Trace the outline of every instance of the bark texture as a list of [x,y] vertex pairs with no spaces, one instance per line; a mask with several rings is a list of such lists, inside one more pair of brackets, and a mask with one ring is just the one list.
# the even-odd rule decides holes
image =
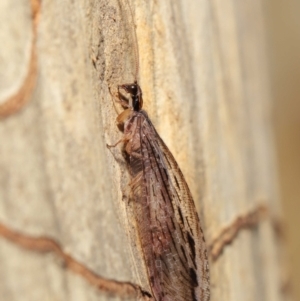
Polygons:
[[[122,137],[115,123],[116,114],[109,89],[114,93],[118,84],[133,81],[135,70],[133,27],[126,0],[17,0],[2,0],[0,6],[1,23],[0,34],[0,134],[0,300],[148,300],[150,292],[134,228],[132,213],[127,208],[128,176],[120,148],[108,150],[106,144],[112,144]],[[235,301],[283,301],[282,280],[279,260],[278,240],[274,226],[279,210],[273,154],[274,150],[270,125],[271,102],[266,61],[265,38],[261,0],[217,0],[157,1],[131,0],[131,5],[135,19],[140,58],[140,84],[143,90],[145,107],[157,129],[179,163],[188,182],[205,228],[206,238],[210,247],[212,300]]]

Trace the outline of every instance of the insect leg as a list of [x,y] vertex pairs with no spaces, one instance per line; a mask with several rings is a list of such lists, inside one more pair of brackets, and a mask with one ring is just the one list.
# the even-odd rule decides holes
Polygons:
[[130,139],[127,135],[124,135],[123,137],[114,144],[110,145],[111,144],[107,144],[105,145],[109,148],[113,148],[117,146],[119,144],[123,142],[125,143],[126,142]]
[[117,146],[119,144],[128,140],[127,138],[123,137],[123,138],[119,140],[114,144],[110,145],[111,144],[107,144],[105,145],[109,148],[113,148]]
[[118,95],[116,95],[113,93],[112,92],[110,87],[109,86],[109,91],[113,99],[114,108],[115,110],[118,115],[121,114],[122,111],[120,110],[116,107],[116,103],[120,103],[123,108],[130,108],[129,103],[128,99],[127,99],[121,94],[119,90],[119,85],[118,87]]
[[110,145],[111,144],[107,144],[105,145],[109,148],[113,148],[117,146],[119,144],[123,142],[125,143],[129,141],[131,139],[132,135],[132,133],[130,132],[125,135],[123,135],[123,137],[114,144]]

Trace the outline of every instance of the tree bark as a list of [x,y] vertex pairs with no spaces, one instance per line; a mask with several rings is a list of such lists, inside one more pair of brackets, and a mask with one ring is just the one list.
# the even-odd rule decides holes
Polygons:
[[140,58],[139,81],[143,90],[145,108],[160,134],[176,158],[187,180],[203,223],[210,252],[212,300],[235,301],[283,301],[282,274],[279,264],[278,238],[273,225],[280,212],[276,182],[276,172],[270,118],[271,102],[265,44],[264,19],[261,0],[234,1],[224,0],[151,1],[131,0],[135,27],[125,0],[50,0],[19,0],[17,5],[9,0],[2,0],[0,38],[3,46],[0,50],[0,116],[0,185],[0,292],[1,300],[149,300],[151,293],[142,260],[141,252],[136,246],[134,219],[127,205],[129,179],[120,146],[110,150],[105,145],[115,143],[122,135],[115,123],[116,114],[111,93],[115,93],[117,85],[134,80],[135,65],[133,33],[136,29]]

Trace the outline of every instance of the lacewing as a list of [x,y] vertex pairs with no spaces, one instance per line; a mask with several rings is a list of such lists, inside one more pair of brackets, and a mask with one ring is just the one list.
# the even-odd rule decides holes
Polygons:
[[[209,268],[204,236],[203,232],[189,188],[177,163],[170,151],[158,134],[147,114],[142,108],[143,102],[141,89],[136,80],[131,84],[118,85],[119,101],[125,109],[117,118],[117,122],[124,132],[123,138],[113,146],[123,141],[125,157],[131,177],[131,195],[133,210],[136,221],[137,231],[142,248],[143,256],[147,269],[148,279],[152,292],[153,298],[157,301],[209,301],[210,297],[209,274]],[[136,71],[135,78],[137,78],[139,67],[139,56],[136,32],[134,30]],[[129,4],[127,1],[133,23],[133,14]],[[128,98],[120,93],[120,89],[127,94]]]
[[141,244],[149,281],[154,299],[158,301],[206,301],[210,300],[209,275],[209,268],[204,236],[190,191],[182,173],[175,159],[155,129],[146,112],[142,108],[143,101],[141,89],[136,81],[131,84],[120,85],[119,89],[124,90],[130,97],[129,101],[125,103],[124,96],[119,92],[120,100],[126,109],[117,117],[117,122],[124,128],[124,136],[116,145],[120,142],[124,142],[124,151],[131,178],[131,195],[133,209],[136,220],[138,234]]

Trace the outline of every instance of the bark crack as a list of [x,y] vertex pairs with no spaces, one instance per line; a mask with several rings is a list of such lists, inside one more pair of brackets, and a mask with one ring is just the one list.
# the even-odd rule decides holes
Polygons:
[[[17,245],[20,247],[36,252],[45,253],[53,253],[63,260],[65,267],[71,271],[83,277],[92,285],[96,287],[102,292],[112,295],[124,298],[135,298],[142,301],[148,301],[153,300],[149,292],[144,291],[140,286],[127,282],[122,282],[111,279],[107,279],[98,275],[64,252],[61,246],[53,239],[46,237],[34,237],[15,231],[0,223],[0,236]],[[261,221],[269,217],[269,211],[266,205],[261,205],[247,213],[239,216],[229,225],[223,228],[217,236],[212,241],[209,245],[209,252],[213,261],[216,261],[223,251],[226,246],[232,243],[239,233],[240,231],[257,227]],[[276,225],[274,222],[274,230],[276,233]]]
[[253,228],[258,226],[261,221],[265,219],[269,216],[269,211],[266,205],[259,205],[258,207],[245,214],[236,217],[234,221],[230,224],[222,229],[219,234],[215,237],[209,245],[209,252],[211,257],[213,261],[216,261],[223,251],[226,246],[232,243],[235,238],[236,238],[240,231]]
[[30,0],[31,9],[32,13],[32,29],[33,33],[31,51],[27,74],[22,84],[16,93],[8,97],[4,102],[0,104],[0,118],[5,118],[17,112],[27,104],[33,91],[34,90],[37,78],[37,52],[36,48],[37,34],[37,30],[40,14],[41,0]]
[[129,282],[122,282],[110,279],[107,279],[98,275],[64,252],[61,246],[53,239],[45,237],[32,237],[28,235],[22,234],[9,228],[3,224],[0,223],[0,236],[13,243],[25,249],[41,253],[55,253],[64,263],[64,267],[86,279],[90,284],[98,288],[102,292],[112,295],[124,298],[135,298],[142,301],[148,301],[153,300],[150,294],[137,285]]

